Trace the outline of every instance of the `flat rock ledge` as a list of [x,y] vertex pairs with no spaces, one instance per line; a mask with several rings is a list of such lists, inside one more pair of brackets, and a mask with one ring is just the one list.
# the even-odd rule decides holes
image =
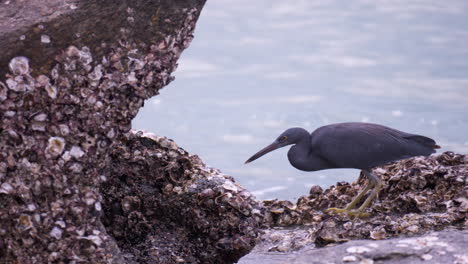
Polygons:
[[273,253],[269,252],[253,253],[241,259],[238,264],[334,264],[344,263],[369,264],[376,264],[380,263],[391,264],[456,264],[464,264],[468,263],[468,254],[466,248],[468,241],[468,232],[457,230],[445,230],[447,231],[431,232],[422,236],[414,237],[396,238],[376,241],[368,240],[355,240],[342,244],[322,248],[306,247],[299,251],[292,253]]

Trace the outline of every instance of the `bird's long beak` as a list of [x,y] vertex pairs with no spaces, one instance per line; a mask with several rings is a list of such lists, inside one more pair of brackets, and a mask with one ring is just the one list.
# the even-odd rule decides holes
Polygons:
[[281,147],[283,146],[278,143],[279,142],[274,142],[271,144],[259,151],[251,157],[245,162],[245,164],[249,163],[255,160],[268,153]]

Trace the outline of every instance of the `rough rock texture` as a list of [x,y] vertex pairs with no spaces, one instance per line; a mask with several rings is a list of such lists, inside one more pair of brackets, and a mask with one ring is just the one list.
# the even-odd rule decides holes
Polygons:
[[104,224],[107,230],[116,240],[129,263],[233,263],[252,249],[264,216],[260,207],[249,192],[236,184],[230,176],[224,175],[215,169],[207,168],[197,156],[191,156],[169,139],[142,132],[135,132],[125,136],[121,141],[126,143],[110,150],[111,163],[107,181],[101,185],[103,196]]
[[300,251],[291,254],[255,253],[242,258],[238,264],[320,264],[343,263],[375,264],[379,263],[392,264],[414,264],[418,263],[433,264],[449,263],[458,264],[464,264],[468,263],[468,254],[466,248],[468,241],[468,231],[450,230],[448,231],[433,232],[423,236],[407,238],[397,238],[377,241],[359,240],[352,241],[339,245],[316,249],[312,247],[307,247]]
[[[13,57],[24,56],[30,60],[33,75],[48,74],[55,63],[54,59],[61,49],[65,50],[70,44],[79,47],[87,46],[95,58],[100,60],[104,56],[108,56],[112,49],[117,54],[119,49],[130,51],[128,44],[139,46],[136,55],[146,55],[150,45],[154,44],[168,47],[175,52],[176,57],[190,43],[192,28],[183,27],[187,20],[194,23],[206,0],[123,0],[119,1],[109,0],[94,1],[90,0],[36,0],[32,1],[16,0],[0,0],[0,64],[0,80],[8,70],[8,64]],[[122,64],[125,69],[128,58],[123,56]],[[166,43],[160,44],[164,38],[168,38]],[[120,39],[122,45],[117,45]]]
[[[190,259],[224,258],[231,262],[251,248],[255,230],[255,220],[248,211],[253,204],[248,196],[232,196],[238,188],[219,179],[203,182],[202,178],[208,174],[195,175],[200,168],[199,163],[185,164],[184,158],[168,164],[163,160],[134,168],[146,176],[139,175],[123,165],[115,172],[112,167],[118,162],[144,163],[135,152],[122,153],[122,148],[137,149],[146,154],[137,140],[134,145],[126,146],[124,134],[130,130],[131,122],[146,99],[157,94],[159,89],[170,82],[180,54],[190,43],[196,20],[204,3],[204,0],[168,0],[96,1],[48,0],[28,1],[2,0],[0,4],[0,70],[0,94],[0,262],[29,263],[121,263],[125,261],[118,247],[122,249],[127,259],[143,260],[164,259],[162,255],[176,253],[172,261],[180,263],[179,257]],[[212,189],[216,199],[201,198],[195,195],[197,188]],[[179,244],[169,246],[170,236],[175,234]],[[229,222],[241,223],[236,234]],[[220,225],[216,229],[207,228],[210,220]],[[172,196],[157,188],[169,191],[169,183],[173,185]],[[146,238],[157,250],[141,243]],[[116,193],[110,194],[104,188],[115,188]],[[218,203],[219,207],[204,205],[212,202]],[[147,231],[147,236],[139,237],[131,233],[142,234]],[[200,202],[198,211],[193,207],[195,202]],[[189,174],[171,174],[184,171],[189,170]],[[135,179],[126,178],[127,173],[134,175]],[[156,197],[150,197],[149,191],[155,191]],[[143,177],[147,177],[148,184],[142,184]],[[158,166],[169,166],[158,172]],[[211,190],[202,195],[212,196]],[[193,183],[200,187],[188,188]],[[162,254],[155,258],[149,254]],[[169,179],[159,179],[163,174]],[[101,191],[105,193],[104,203]]]
[[264,201],[263,203],[268,209],[266,220],[271,226],[291,226],[304,225],[300,228],[292,229],[268,230],[262,237],[262,241],[255,250],[284,252],[297,250],[309,244],[323,245],[357,239],[367,238],[377,240],[393,237],[414,235],[433,230],[437,230],[449,226],[468,227],[468,156],[446,152],[442,154],[428,157],[418,157],[393,163],[375,170],[383,180],[384,186],[370,210],[370,217],[366,218],[353,219],[345,214],[339,214],[325,213],[324,210],[331,207],[344,207],[365,185],[364,179],[360,179],[355,183],[340,183],[324,191],[316,185],[311,188],[310,195],[299,198],[296,204],[288,201]]
[[[252,248],[263,218],[263,210],[246,191],[218,171],[206,168],[196,156],[190,156],[169,140],[145,134],[129,133],[131,121],[145,101],[174,79],[171,74],[182,51],[188,46],[204,0],[129,0],[125,1],[57,0],[0,0],[0,164],[0,263],[232,263]],[[266,222],[273,225],[303,224],[311,226],[299,241],[294,239],[297,233],[291,233],[291,243],[283,245],[284,239],[277,235],[278,243],[269,250],[286,251],[311,243],[326,244],[354,238],[370,237],[376,239],[405,234],[415,234],[431,228],[466,224],[467,201],[466,174],[466,156],[445,154],[427,159],[413,159],[391,165],[378,172],[385,175],[387,183],[370,219],[353,221],[345,216],[332,216],[322,213],[326,207],[344,206],[363,185],[341,184],[324,192],[315,187],[310,196],[300,199],[296,205],[283,201],[264,202],[270,211]]]

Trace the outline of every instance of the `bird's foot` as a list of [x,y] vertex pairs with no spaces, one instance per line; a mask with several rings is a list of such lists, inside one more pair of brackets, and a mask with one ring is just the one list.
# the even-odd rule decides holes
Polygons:
[[348,212],[347,211],[348,216],[360,218],[366,218],[370,216],[370,213],[368,212],[363,211],[365,210],[352,210]]
[[346,213],[348,216],[353,217],[364,218],[369,216],[370,214],[366,212],[363,211],[365,210],[352,210],[344,208],[328,208],[330,209],[326,209],[325,212],[340,213]]
[[325,212],[340,213],[345,212],[349,212],[350,210],[342,208],[329,208],[325,210]]

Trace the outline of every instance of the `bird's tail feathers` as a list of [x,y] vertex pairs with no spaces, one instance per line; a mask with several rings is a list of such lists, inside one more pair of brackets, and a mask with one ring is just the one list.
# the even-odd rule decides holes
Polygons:
[[411,135],[404,138],[414,141],[425,146],[429,147],[433,149],[437,149],[441,148],[440,146],[436,144],[436,142],[432,139],[424,136],[416,135]]

